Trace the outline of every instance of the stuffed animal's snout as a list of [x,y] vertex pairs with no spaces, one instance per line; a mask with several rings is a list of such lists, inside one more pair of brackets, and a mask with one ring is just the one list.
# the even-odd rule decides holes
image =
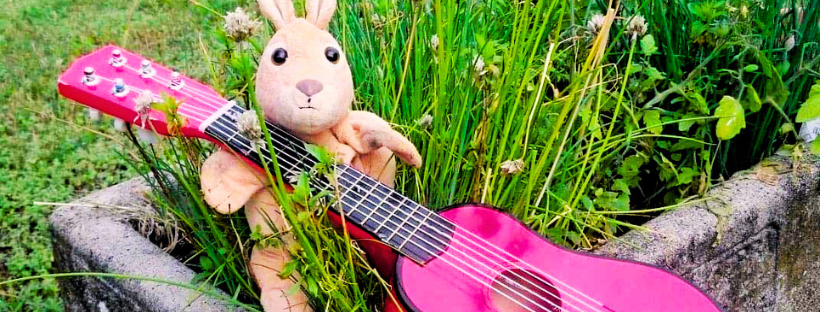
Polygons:
[[309,79],[299,81],[296,85],[296,88],[301,92],[308,97],[308,101],[310,101],[310,97],[320,92],[323,88],[323,84],[317,80]]

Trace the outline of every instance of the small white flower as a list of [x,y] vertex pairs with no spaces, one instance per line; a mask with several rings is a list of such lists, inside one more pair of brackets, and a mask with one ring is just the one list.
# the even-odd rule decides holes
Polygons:
[[153,103],[155,103],[155,98],[153,93],[149,90],[146,90],[141,93],[135,98],[134,97],[135,106],[134,108],[137,113],[137,118],[141,121],[140,125],[144,125],[148,119]]
[[237,122],[239,132],[245,136],[250,140],[252,145],[258,143],[262,142],[262,130],[259,124],[259,120],[254,110],[247,110],[238,117]]
[[592,35],[592,36],[596,36],[603,26],[605,19],[604,15],[600,14],[595,14],[588,22],[586,27],[588,32],[589,31]]
[[429,114],[426,114],[416,121],[416,124],[423,128],[428,128],[432,125],[433,121],[433,117]]
[[522,171],[524,166],[524,164],[523,159],[519,159],[515,160],[508,160],[501,163],[500,167],[502,174],[509,175],[513,175],[518,173]]
[[373,24],[375,28],[380,28],[384,25],[385,21],[383,17],[380,15],[376,13],[372,13],[370,17],[371,21]]
[[238,6],[234,12],[228,12],[224,18],[224,29],[227,35],[236,41],[239,42],[243,41],[254,34],[262,24],[261,22],[255,19],[252,20],[248,14],[241,8]]
[[793,34],[786,39],[784,46],[785,44],[785,49],[787,52],[791,50],[795,47],[796,42],[795,41],[795,37]]
[[640,15],[636,15],[631,19],[626,31],[630,34],[633,40],[638,38],[642,36],[646,33],[648,27],[645,18]]
[[479,74],[479,75],[483,75],[485,73],[484,71],[485,63],[481,57],[482,56],[476,56],[473,61],[475,72]]
[[437,50],[439,43],[439,39],[437,35],[438,34],[434,34],[431,38],[430,40],[431,44],[433,50]]

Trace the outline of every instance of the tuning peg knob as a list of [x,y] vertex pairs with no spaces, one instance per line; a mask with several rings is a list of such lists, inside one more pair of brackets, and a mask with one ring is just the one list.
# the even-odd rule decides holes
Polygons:
[[93,121],[97,121],[101,119],[101,114],[99,110],[92,108],[88,108],[88,112],[89,118],[90,119]]
[[140,76],[143,78],[148,79],[152,77],[156,74],[156,71],[152,66],[151,62],[148,60],[142,60],[141,65]]
[[158,138],[156,134],[153,131],[142,128],[138,128],[138,136],[140,140],[148,144],[155,144],[158,142]]
[[176,71],[174,71],[171,75],[171,77],[169,87],[171,89],[177,91],[181,90],[183,88],[185,83],[182,79],[180,74]]
[[114,119],[114,123],[113,126],[115,130],[120,131],[124,131],[125,129],[125,123],[123,120],[119,119]]
[[109,60],[109,64],[113,66],[118,68],[123,66],[126,64],[127,60],[122,54],[121,50],[117,49],[116,49],[112,51],[112,56]]
[[96,85],[99,84],[100,80],[95,74],[95,70],[91,67],[86,67],[84,70],[84,75],[82,79],[82,83],[87,86],[91,87]]
[[123,98],[129,93],[129,89],[121,78],[116,78],[114,82],[114,85],[111,92],[115,96],[119,98]]

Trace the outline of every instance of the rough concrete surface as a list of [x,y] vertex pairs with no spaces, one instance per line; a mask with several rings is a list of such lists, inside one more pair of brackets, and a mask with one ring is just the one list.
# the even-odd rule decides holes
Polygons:
[[[194,272],[145,238],[127,222],[128,217],[138,213],[150,213],[150,207],[144,198],[148,188],[141,179],[134,179],[97,192],[73,202],[74,206],[66,206],[57,208],[51,216],[55,262],[55,269],[59,272],[105,272],[144,277],[150,277],[187,284],[194,278]],[[59,279],[63,298],[68,311],[230,311],[231,309],[214,299],[195,291],[167,284],[126,278],[72,277]],[[117,206],[136,209],[131,211],[110,207]]]
[[820,283],[820,198],[818,194],[818,176],[820,172],[820,163],[801,162],[795,167],[785,158],[772,158],[751,169],[735,174],[732,178],[709,192],[706,200],[667,212],[645,224],[648,231],[631,231],[596,251],[600,254],[655,264],[682,275],[703,289],[728,311],[819,311],[820,303],[816,290]]
[[[709,192],[706,199],[665,213],[645,224],[649,231],[632,231],[599,249],[596,253],[654,264],[678,273],[703,289],[728,311],[819,311],[820,302],[816,289],[820,284],[820,197],[818,193],[819,163],[804,162],[795,167],[786,159],[772,158],[749,170],[735,174],[732,178]],[[115,272],[124,274],[155,277],[187,283],[193,278],[194,272],[137,233],[124,219],[123,215],[109,210],[79,206],[58,208],[51,217],[56,261],[56,267],[61,271]],[[163,284],[127,279],[71,278],[61,280],[63,293],[69,311],[219,311],[228,309],[216,301],[189,290]],[[144,195],[146,188],[140,180],[132,180],[79,199],[76,203],[90,203],[127,206],[150,210]]]

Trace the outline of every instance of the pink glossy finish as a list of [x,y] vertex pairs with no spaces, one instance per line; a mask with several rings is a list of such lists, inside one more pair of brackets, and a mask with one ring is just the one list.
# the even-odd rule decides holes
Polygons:
[[[448,248],[443,255],[422,267],[405,258],[399,258],[395,277],[404,301],[410,309],[427,312],[444,311],[676,311],[720,311],[709,297],[680,277],[658,268],[638,263],[593,256],[572,251],[551,244],[510,216],[486,207],[466,205],[440,214],[459,226]],[[505,285],[529,287],[508,289],[495,283],[497,289],[503,289],[509,296],[522,295],[512,298],[528,305],[528,308],[501,309],[490,295],[505,299],[488,287],[501,272],[517,268],[521,268],[540,273],[539,280],[546,280],[547,284],[533,286],[523,279]],[[541,288],[541,297],[550,298],[549,302],[537,299],[529,290]],[[479,238],[504,250],[495,249],[484,244],[474,244]],[[515,308],[521,306],[509,300]],[[552,295],[557,289],[557,299]],[[466,232],[476,233],[477,237]]]
[[[67,97],[104,113],[141,127],[154,130],[159,134],[168,135],[166,118],[163,112],[151,109],[148,120],[144,126],[138,117],[134,100],[143,90],[150,90],[159,100],[163,94],[173,97],[182,102],[177,112],[185,118],[185,123],[181,129],[182,133],[188,136],[207,138],[199,129],[200,124],[227,102],[224,98],[211,88],[190,78],[179,75],[185,86],[179,91],[169,88],[172,71],[158,63],[151,61],[151,66],[157,73],[148,79],[140,76],[142,61],[147,58],[110,44],[76,60],[58,79],[58,91]],[[93,68],[96,76],[100,78],[100,83],[94,86],[87,86],[82,82],[85,67]],[[116,78],[121,78],[130,91],[123,97],[117,97],[111,92]],[[123,67],[116,67],[109,64],[113,51],[119,49],[126,62]]]

